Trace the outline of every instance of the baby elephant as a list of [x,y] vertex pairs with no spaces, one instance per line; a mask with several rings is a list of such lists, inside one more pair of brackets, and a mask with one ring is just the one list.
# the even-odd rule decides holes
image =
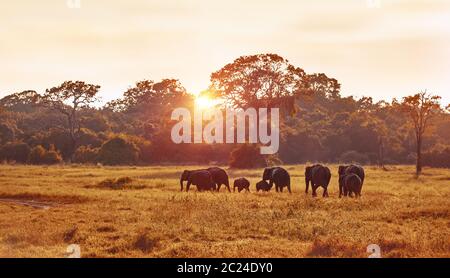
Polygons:
[[271,186],[270,185],[267,181],[263,180],[261,181],[256,184],[256,189],[258,193],[260,190],[265,191],[267,192],[271,190]]
[[347,175],[342,175],[339,179],[339,185],[343,190],[344,196],[348,196],[352,197],[354,193],[356,198],[361,196],[362,180],[358,175],[354,174],[349,174]]
[[245,178],[239,178],[234,181],[233,190],[234,193],[237,186],[238,189],[239,194],[241,191],[245,189],[246,191],[250,192],[249,188],[250,186],[250,182]]

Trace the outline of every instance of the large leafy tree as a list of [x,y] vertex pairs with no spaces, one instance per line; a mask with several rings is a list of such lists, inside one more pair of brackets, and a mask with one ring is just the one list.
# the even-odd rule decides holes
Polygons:
[[414,128],[416,143],[417,160],[416,167],[416,175],[419,176],[422,172],[423,165],[422,164],[422,150],[424,134],[429,126],[431,120],[434,116],[442,111],[439,101],[440,101],[441,97],[433,95],[428,94],[425,90],[421,92],[411,96],[404,97],[402,102],[400,103],[400,107],[408,116],[410,121]]
[[98,101],[97,94],[101,86],[86,83],[82,81],[66,81],[59,86],[48,89],[46,91],[41,97],[40,95],[39,103],[44,105],[59,112],[65,116],[67,120],[68,132],[70,136],[71,144],[70,158],[71,160],[76,148],[81,128],[81,123],[79,117],[80,110],[90,107],[90,105]]
[[38,101],[40,97],[36,91],[32,90],[27,90],[22,92],[16,93],[6,96],[0,100],[0,106],[7,108],[16,112],[32,112],[35,107],[35,105]]
[[189,94],[179,81],[175,79],[164,79],[159,82],[155,82],[151,80],[145,80],[137,82],[135,86],[130,88],[124,93],[123,98],[109,102],[106,106],[107,109],[117,112],[121,112],[128,124],[128,129],[149,139],[153,137],[155,131],[163,129],[170,119],[170,115],[173,109],[180,107],[190,107],[193,103],[193,96]]
[[210,90],[220,97],[224,99],[226,104],[235,108],[262,107],[278,107],[285,114],[292,114],[297,111],[296,100],[299,96],[304,95],[322,94],[331,97],[339,97],[340,84],[336,80],[328,78],[325,74],[315,74],[307,75],[304,70],[289,63],[289,61],[276,54],[257,54],[259,55],[244,56],[240,57],[216,72],[212,73]]
[[262,107],[275,107],[284,108],[284,111],[291,112],[294,110],[294,97],[305,89],[303,81],[306,75],[303,69],[291,65],[288,60],[275,54],[258,54],[260,55],[244,56],[240,57],[233,62],[224,66],[224,67],[211,75],[211,90],[219,97],[223,98],[226,104],[235,108]]
[[304,77],[303,82],[303,86],[306,90],[306,93],[309,95],[319,94],[334,100],[338,99],[340,96],[340,86],[339,82],[335,79],[329,77],[323,73],[315,73],[313,74],[309,74]]
[[130,88],[124,93],[123,98],[109,102],[106,106],[114,110],[131,113],[135,112],[140,113],[151,108],[156,110],[149,114],[154,114],[154,116],[162,116],[157,112],[166,107],[173,107],[179,105],[183,105],[190,97],[185,89],[177,79],[164,79],[159,82],[155,82],[151,80],[145,80],[137,82],[135,86]]

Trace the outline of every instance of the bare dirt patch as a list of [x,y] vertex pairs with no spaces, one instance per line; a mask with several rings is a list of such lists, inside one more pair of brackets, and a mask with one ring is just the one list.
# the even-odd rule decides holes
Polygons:
[[81,197],[73,196],[67,196],[63,195],[59,196],[55,195],[45,195],[39,194],[25,193],[23,194],[0,194],[0,203],[17,205],[30,207],[38,209],[49,209],[55,207],[67,205],[69,204],[80,203],[87,201],[87,199]]

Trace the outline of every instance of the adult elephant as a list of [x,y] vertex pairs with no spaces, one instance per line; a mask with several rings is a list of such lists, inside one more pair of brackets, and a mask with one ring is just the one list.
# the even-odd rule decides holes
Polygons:
[[[358,165],[352,165],[354,164],[351,165],[339,166],[338,173],[340,178],[343,176],[353,174],[357,175],[361,180],[361,190],[364,183],[365,177],[365,171],[363,167]],[[340,198],[343,193],[343,189],[340,183],[339,188],[339,196]]]
[[287,188],[290,194],[291,193],[290,180],[290,176],[288,172],[284,168],[280,167],[273,167],[269,168],[265,168],[264,172],[263,173],[263,181],[269,181],[269,183],[270,189],[275,183],[276,192],[282,192],[284,187],[288,187]]
[[348,196],[353,197],[354,193],[356,198],[361,196],[361,186],[362,182],[359,176],[355,174],[349,174],[347,175],[342,175],[339,179],[339,184],[340,188],[343,188],[344,196]]
[[188,192],[190,188],[191,183],[192,184],[197,186],[198,191],[214,190],[216,189],[216,185],[214,181],[210,172],[206,170],[196,170],[188,171],[190,170],[185,170],[182,174],[180,180],[181,191],[183,191],[183,182],[187,180],[186,191],[187,192]]
[[309,189],[309,185],[311,181],[312,193],[313,197],[317,196],[316,190],[320,186],[324,188],[323,197],[328,197],[328,186],[330,182],[331,178],[331,172],[329,168],[319,164],[318,164],[305,168],[305,178],[306,188],[305,193],[307,194]]
[[209,171],[211,173],[213,181],[214,181],[217,186],[217,191],[219,191],[221,186],[221,185],[225,185],[230,193],[231,191],[229,183],[229,178],[225,170],[218,167],[212,167],[205,170]]

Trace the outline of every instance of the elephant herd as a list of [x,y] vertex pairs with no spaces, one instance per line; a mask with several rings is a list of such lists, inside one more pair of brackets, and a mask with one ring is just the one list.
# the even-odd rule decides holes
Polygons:
[[[195,185],[198,191],[219,191],[222,185],[226,186],[229,192],[231,192],[228,175],[225,170],[218,167],[211,167],[211,168],[196,170],[185,170],[182,174],[180,180],[181,191],[183,191],[183,183],[187,180],[186,191],[189,191],[191,185]],[[358,165],[339,166],[338,174],[339,176],[339,197],[345,196],[356,197],[360,197],[363,184],[364,184],[365,174],[364,168]],[[285,187],[291,194],[291,187],[290,176],[287,170],[281,167],[265,168],[262,176],[262,180],[256,183],[256,191],[270,191],[275,184],[276,192],[282,192]],[[328,189],[331,179],[331,172],[329,168],[319,164],[306,167],[305,172],[305,180],[306,188],[305,192],[307,195],[310,183],[311,184],[313,198],[317,196],[317,188],[323,187],[323,197],[328,197]],[[239,192],[244,191],[250,191],[250,183],[248,179],[242,177],[235,180],[233,184],[233,192],[237,188]]]

